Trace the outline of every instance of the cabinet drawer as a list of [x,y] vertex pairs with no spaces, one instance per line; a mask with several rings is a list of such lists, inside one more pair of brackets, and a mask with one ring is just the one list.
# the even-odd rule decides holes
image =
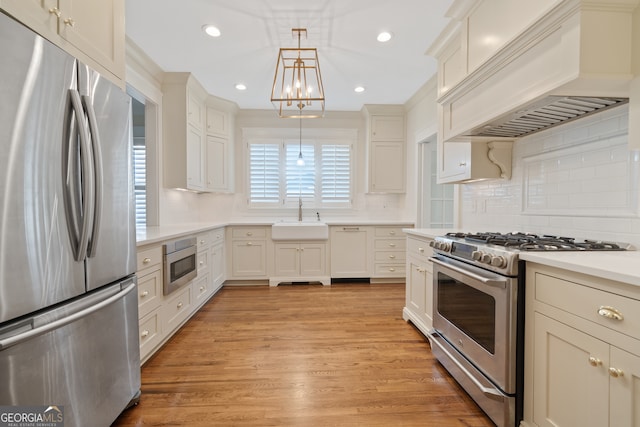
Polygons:
[[209,232],[198,233],[197,236],[197,244],[198,250],[205,249],[209,247],[212,243],[213,239],[213,235],[212,232],[208,231]]
[[224,229],[222,228],[217,228],[219,229],[215,229],[210,232],[211,233],[212,245],[220,244],[224,243]]
[[162,246],[153,246],[155,247],[146,248],[137,251],[137,271],[143,270],[153,266],[162,264]]
[[175,296],[172,295],[170,299],[165,302],[162,308],[163,310],[163,323],[167,327],[162,329],[167,332],[172,331],[184,321],[189,315],[191,311],[192,299],[191,286],[187,286],[177,292]]
[[[596,289],[583,285],[543,274],[538,272],[535,276],[535,296],[536,300],[555,307],[627,335],[636,338],[640,327],[640,301]],[[608,318],[606,315],[616,316],[616,312],[620,314],[621,319]]]
[[398,264],[380,263],[376,263],[374,267],[374,277],[405,277],[406,273],[406,264]]
[[429,241],[425,240],[412,238],[407,238],[407,251],[408,255],[413,256],[417,256],[420,258],[424,258],[426,259],[432,256],[433,252],[431,247],[429,245]]
[[375,236],[378,237],[405,237],[405,235],[402,230],[402,229],[407,227],[375,227]]
[[140,351],[140,357],[143,361],[161,341],[162,339],[160,323],[160,309],[151,312],[146,316],[140,320],[139,327]]
[[206,273],[209,267],[208,263],[209,257],[209,250],[204,250],[206,251],[201,251],[197,253],[196,259],[197,263],[197,273],[198,277]]
[[163,281],[162,270],[158,269],[152,273],[138,278],[138,306],[139,318],[143,317],[160,305],[163,292]]
[[239,228],[234,227],[232,230],[232,238],[255,238],[259,237],[264,238],[268,235],[265,227],[237,227]]
[[193,283],[193,292],[197,305],[201,304],[212,292],[212,288],[209,283],[209,277],[210,276],[206,275]]
[[405,252],[403,251],[375,251],[375,262],[382,262],[393,263],[397,262],[404,263],[406,259]]
[[375,240],[375,249],[398,250],[405,250],[406,246],[406,239],[400,238],[396,239],[379,239]]

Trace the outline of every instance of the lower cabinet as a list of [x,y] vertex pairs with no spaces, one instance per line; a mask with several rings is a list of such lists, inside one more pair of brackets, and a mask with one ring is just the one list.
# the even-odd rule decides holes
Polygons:
[[640,291],[634,287],[542,266],[527,265],[527,300],[525,374],[525,403],[524,426],[557,427],[597,427],[640,426],[640,337],[637,332],[640,321]]
[[426,335],[433,327],[433,269],[431,261],[429,259],[433,252],[429,244],[432,239],[410,235],[406,240],[407,251],[406,258],[406,295],[405,306],[403,310],[403,318],[407,321],[411,321],[422,332]]
[[301,281],[320,282],[324,285],[330,285],[331,281],[328,275],[326,263],[327,255],[326,256],[327,246],[325,243],[306,242],[290,242],[286,243],[276,243],[274,246],[274,273],[269,281],[271,286],[276,286],[280,283]]
[[394,281],[392,282],[404,281],[406,276],[406,238],[401,226],[375,226],[373,232],[373,247],[374,269],[372,276],[372,280],[377,281]]
[[230,258],[227,262],[230,275],[229,279],[236,280],[259,280],[268,279],[268,244],[270,237],[270,227],[261,226],[241,227],[229,227],[226,232],[229,245]]

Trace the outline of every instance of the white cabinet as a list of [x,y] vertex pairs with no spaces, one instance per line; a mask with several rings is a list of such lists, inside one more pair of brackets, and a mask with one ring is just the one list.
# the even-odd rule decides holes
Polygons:
[[206,110],[206,159],[205,163],[206,175],[206,190],[213,192],[221,192],[226,193],[233,192],[233,158],[234,114],[237,109],[236,105],[228,101],[212,96],[208,96]]
[[163,135],[164,183],[165,187],[191,190],[200,192],[206,191],[205,180],[205,142],[203,128],[205,110],[204,105],[206,93],[200,84],[188,73],[165,73],[162,87],[163,95]]
[[372,281],[380,281],[386,279],[385,281],[401,282],[405,280],[406,272],[405,266],[406,258],[406,240],[405,235],[400,226],[375,226],[373,232],[373,248],[374,268],[372,276]]
[[394,106],[379,106],[369,105],[364,107],[363,111],[365,115],[367,126],[368,191],[372,193],[404,193],[406,178],[406,151],[404,111],[402,107]]
[[212,238],[211,255],[210,267],[211,283],[214,293],[218,291],[222,287],[226,277],[225,264],[225,233],[224,228],[213,229],[211,234]]
[[223,138],[216,136],[207,135],[206,141],[207,165],[207,180],[206,185],[207,189],[213,192],[226,192],[230,190],[230,181],[231,177],[230,166],[230,143],[228,138]]
[[0,8],[6,11],[24,24],[89,65],[101,72],[107,71],[113,75],[109,77],[120,85],[124,87],[125,69],[125,49],[124,0],[8,0],[0,0]]
[[332,278],[366,278],[371,277],[373,263],[370,249],[372,236],[372,228],[368,226],[330,226],[330,265]]
[[261,280],[268,279],[268,253],[270,238],[270,226],[243,226],[239,227],[227,227],[227,238],[230,256],[227,262],[231,280]]
[[640,338],[638,334],[640,323],[640,293],[636,287],[554,268],[528,263],[526,272],[527,282],[525,336],[525,408],[523,425],[552,427],[583,426],[603,427],[640,426],[640,417],[637,411],[640,406]]
[[326,259],[327,246],[326,243],[311,242],[284,242],[274,244],[274,273],[270,280],[270,286],[277,286],[279,283],[288,282],[306,281],[311,282],[320,282],[324,285],[331,285],[330,277],[327,272]]
[[138,250],[137,257],[138,297],[139,332],[140,350],[140,357],[143,362],[149,357],[154,349],[161,343],[163,339],[160,316],[163,293],[162,250],[161,246],[155,245]]
[[411,235],[407,237],[406,274],[406,295],[405,306],[403,310],[403,318],[407,321],[411,321],[423,334],[427,335],[433,327],[433,268],[429,257],[434,253],[429,245],[432,239],[420,236]]

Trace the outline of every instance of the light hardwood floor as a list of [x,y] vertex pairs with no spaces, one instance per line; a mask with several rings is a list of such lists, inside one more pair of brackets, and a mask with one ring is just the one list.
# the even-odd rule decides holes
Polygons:
[[139,405],[124,412],[113,426],[360,426],[364,427],[427,426],[490,427],[492,423],[432,356],[428,342],[420,332],[402,319],[405,289],[401,284],[334,284],[330,287],[311,285],[225,287],[196,314],[142,369],[142,397]]

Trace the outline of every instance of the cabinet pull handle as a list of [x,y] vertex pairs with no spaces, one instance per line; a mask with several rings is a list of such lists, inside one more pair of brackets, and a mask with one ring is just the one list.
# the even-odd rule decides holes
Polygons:
[[592,356],[593,357],[589,357],[589,364],[594,367],[600,366],[602,365],[602,361],[601,360],[597,358]]
[[395,272],[396,271],[395,268],[389,268],[390,273],[391,272]]
[[183,307],[183,302],[179,302],[177,305],[177,308],[180,309]]
[[200,261],[199,264],[201,266],[205,263],[202,261]]
[[49,13],[54,15],[58,18],[62,17],[61,16],[61,13],[59,9],[56,7],[54,7],[49,9]]
[[624,318],[621,312],[612,307],[608,306],[601,306],[598,310],[599,315],[609,319],[615,320],[622,321]]
[[460,161],[459,166],[462,167],[466,166],[466,162],[461,162]]
[[396,247],[396,244],[394,243],[390,243],[389,246],[392,247]]
[[394,235],[397,233],[393,230],[389,232],[390,235]]
[[624,376],[624,372],[620,369],[615,368],[610,366],[609,371],[610,376],[616,378]]
[[394,255],[389,255],[390,260],[391,259],[395,259],[397,257]]
[[418,250],[421,254],[422,253],[424,252],[424,248],[420,247],[419,246]]
[[251,236],[254,234],[251,232],[247,232],[246,234],[247,236]]
[[141,337],[144,338],[148,336],[150,332],[147,330],[143,330],[141,333]]
[[252,246],[252,242],[248,242],[247,245],[248,246]]
[[200,241],[200,244],[204,244],[205,242],[204,238],[203,240],[202,238]]
[[75,22],[72,18],[68,18],[63,21],[66,26],[70,27],[74,27],[75,23]]
[[205,287],[203,286],[200,287],[200,292],[203,292],[205,289]]
[[359,231],[359,227],[343,227],[343,231]]
[[147,257],[148,258],[144,258],[143,260],[143,264],[147,264],[151,262],[151,259]]
[[142,292],[140,296],[143,298],[147,296],[149,293],[149,292],[145,290],[146,291]]

